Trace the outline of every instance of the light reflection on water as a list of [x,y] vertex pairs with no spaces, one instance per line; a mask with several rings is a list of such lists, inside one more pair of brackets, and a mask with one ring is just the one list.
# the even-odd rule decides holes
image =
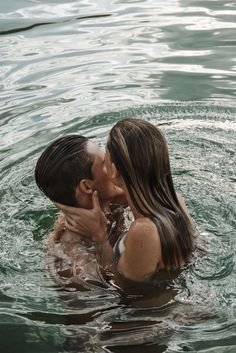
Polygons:
[[[134,352],[138,349],[130,344],[147,343],[137,348],[142,352],[181,352],[185,351],[220,352],[234,352],[236,347],[235,324],[235,182],[235,37],[235,20],[236,4],[228,1],[103,1],[86,1],[13,1],[1,4],[0,83],[0,149],[1,248],[0,273],[0,328],[3,351],[14,351],[13,338],[19,342],[18,350],[41,352],[49,351]],[[33,180],[33,169],[39,153],[52,140],[64,134],[77,132],[93,138],[103,146],[110,128],[119,118],[142,117],[160,125],[167,136],[176,187],[185,195],[187,203],[203,237],[208,241],[208,254],[191,270],[183,274],[172,288],[153,289],[143,297],[136,295],[126,296],[110,284],[105,289],[99,286],[83,292],[68,292],[59,290],[45,270],[41,241],[54,221],[55,211],[37,190]]]

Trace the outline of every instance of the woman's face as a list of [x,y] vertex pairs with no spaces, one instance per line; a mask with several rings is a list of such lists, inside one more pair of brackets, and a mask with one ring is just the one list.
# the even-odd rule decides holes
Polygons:
[[89,141],[87,145],[87,150],[89,154],[93,157],[94,161],[91,170],[94,178],[93,185],[93,189],[98,191],[99,197],[104,200],[109,199],[115,196],[116,194],[116,188],[108,174],[105,162],[105,154],[104,150],[100,149],[97,145],[90,141]]
[[121,175],[117,170],[115,166],[112,162],[110,154],[107,148],[106,147],[105,160],[105,165],[107,173],[108,176],[111,181],[112,179],[112,183],[116,186],[124,190],[124,183],[123,179]]
[[105,165],[108,177],[109,177],[111,180],[113,175],[113,171],[112,164],[110,154],[107,148],[106,147],[105,156]]

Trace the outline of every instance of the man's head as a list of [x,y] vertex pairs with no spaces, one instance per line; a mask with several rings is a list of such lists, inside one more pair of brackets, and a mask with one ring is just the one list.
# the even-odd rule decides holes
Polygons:
[[35,179],[38,186],[44,193],[52,201],[72,206],[78,206],[87,208],[91,208],[91,197],[94,190],[97,190],[100,200],[109,200],[115,193],[115,187],[111,182],[107,175],[104,162],[104,152],[87,138],[83,136],[75,135],[69,135],[58,139],[48,146],[37,161],[35,172]]

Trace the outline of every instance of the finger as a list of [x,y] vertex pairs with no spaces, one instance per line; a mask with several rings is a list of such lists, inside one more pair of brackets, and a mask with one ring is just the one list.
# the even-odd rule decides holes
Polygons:
[[100,204],[99,202],[98,195],[97,191],[94,191],[92,197],[93,209],[100,210],[101,210]]
[[71,232],[76,233],[77,233],[77,230],[73,225],[67,224],[66,229]]
[[69,225],[69,221],[66,219],[65,218],[64,225],[67,229]]
[[66,227],[70,226],[74,226],[74,223],[72,219],[68,217],[66,217],[65,221],[65,225]]
[[67,219],[69,218],[65,219],[65,225],[66,229],[72,232],[76,233],[77,231],[76,225],[73,221],[72,219]]

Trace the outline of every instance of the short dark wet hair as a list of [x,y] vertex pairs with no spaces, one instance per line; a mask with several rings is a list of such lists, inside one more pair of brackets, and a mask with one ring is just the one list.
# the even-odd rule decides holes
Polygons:
[[76,187],[82,179],[93,179],[92,171],[91,170],[94,159],[87,151],[87,144],[89,139],[83,136],[77,135],[67,135],[56,140],[46,148],[39,158],[35,168],[35,177],[36,183],[41,190],[50,200],[72,206],[79,206],[75,196]]

